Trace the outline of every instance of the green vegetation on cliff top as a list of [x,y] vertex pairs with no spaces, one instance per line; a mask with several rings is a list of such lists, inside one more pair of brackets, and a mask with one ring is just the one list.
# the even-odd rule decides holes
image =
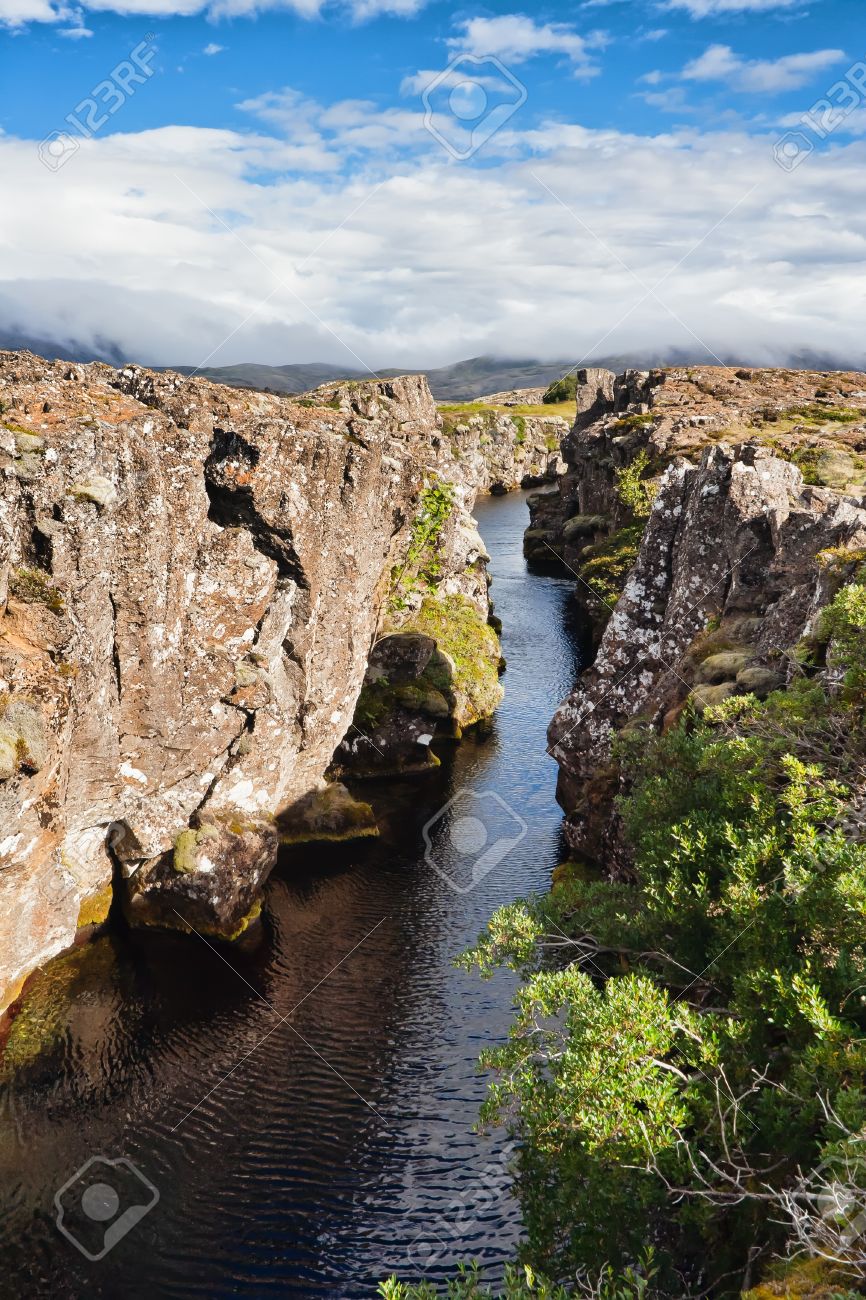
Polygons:
[[571,423],[574,419],[575,407],[574,401],[567,401],[551,404],[521,404],[505,406],[476,401],[461,403],[441,403],[438,409],[445,415],[453,415],[468,418],[473,415],[484,414],[506,415],[510,417],[519,416],[532,416],[544,418],[560,417]]

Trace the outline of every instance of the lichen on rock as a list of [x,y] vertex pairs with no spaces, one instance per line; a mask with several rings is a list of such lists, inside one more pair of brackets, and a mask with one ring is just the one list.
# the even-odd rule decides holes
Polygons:
[[[582,578],[576,596],[600,626],[599,600],[612,607],[594,661],[552,720],[549,742],[560,767],[558,796],[565,810],[569,844],[616,872],[628,869],[627,853],[618,832],[614,799],[621,790],[612,752],[615,735],[635,718],[652,727],[672,727],[687,707],[698,714],[735,695],[765,697],[797,673],[797,645],[809,646],[821,611],[855,565],[866,541],[866,502],[850,481],[866,444],[863,376],[834,377],[846,400],[836,408],[804,401],[824,379],[807,373],[769,371],[743,378],[724,372],[671,372],[578,377],[576,425],[563,447],[570,468],[551,491],[531,499],[531,539],[543,534],[544,545]],[[640,464],[652,475],[651,510],[645,522],[636,517],[641,500],[634,490],[622,495],[623,468]],[[592,590],[593,567],[610,552],[615,561],[622,538],[631,536],[632,552],[611,576],[602,568],[596,590]],[[608,520],[603,540],[581,522],[592,515]],[[819,487],[817,466],[827,470]]]
[[[7,421],[0,436],[0,737],[0,1009],[30,971],[74,941],[80,916],[92,925],[115,872],[126,878],[124,905],[132,924],[180,925],[176,914],[212,933],[233,934],[255,906],[277,849],[272,818],[316,791],[353,717],[372,646],[383,631],[395,573],[421,559],[425,573],[399,609],[398,621],[416,616],[427,598],[471,602],[483,624],[488,609],[486,555],[470,513],[475,496],[508,463],[522,463],[535,443],[530,424],[503,426],[486,457],[476,428],[450,438],[423,376],[327,386],[300,399],[219,387],[199,377],[43,361],[27,353],[0,353],[0,396]],[[432,551],[413,557],[413,525],[433,483],[449,498]],[[431,719],[446,696],[432,685],[421,700],[406,691],[403,702],[422,703]]]

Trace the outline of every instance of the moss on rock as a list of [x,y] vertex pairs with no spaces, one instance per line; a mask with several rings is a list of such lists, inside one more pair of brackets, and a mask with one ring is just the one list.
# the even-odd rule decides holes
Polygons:
[[102,889],[82,900],[80,904],[76,927],[79,931],[91,926],[100,925],[107,920],[113,899],[113,886],[109,884]]
[[379,831],[371,804],[355,800],[344,785],[334,782],[303,797],[281,815],[279,821],[280,842],[285,845],[324,842],[338,843],[378,836]]
[[621,595],[638,554],[643,533],[643,525],[630,525],[602,541],[587,548],[582,554],[582,561],[577,575],[589,588],[592,594],[605,606],[613,608]]
[[735,679],[739,673],[746,668],[752,656],[748,651],[731,650],[711,654],[704,658],[697,673],[698,682],[712,685]]
[[436,641],[438,654],[434,654],[425,673],[429,685],[445,696],[454,696],[453,714],[460,726],[465,727],[492,716],[504,693],[499,681],[500,649],[497,635],[473,602],[465,596],[454,594],[427,598],[406,628],[430,636]]
[[736,689],[734,682],[726,682],[716,685],[701,685],[692,690],[688,698],[689,702],[697,713],[701,714],[709,707],[718,705],[735,693]]

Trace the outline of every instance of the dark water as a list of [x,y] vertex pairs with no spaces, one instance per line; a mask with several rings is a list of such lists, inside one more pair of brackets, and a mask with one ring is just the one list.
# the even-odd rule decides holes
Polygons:
[[[116,936],[75,952],[64,973],[71,1002],[61,1014],[47,984],[42,1030],[56,1040],[53,1052],[3,1095],[0,1164],[2,1205],[0,1293],[19,1296],[371,1296],[383,1275],[441,1280],[459,1260],[476,1256],[494,1278],[520,1235],[519,1213],[507,1190],[505,1138],[473,1132],[486,1084],[474,1067],[480,1048],[507,1032],[514,981],[507,973],[486,982],[451,965],[496,907],[527,891],[545,888],[558,857],[560,817],[554,801],[555,766],[545,753],[546,722],[575,679],[577,639],[569,628],[570,582],[527,574],[520,551],[526,511],[523,493],[480,502],[476,515],[492,558],[493,594],[503,627],[506,696],[490,735],[455,747],[436,774],[371,799],[386,810],[384,838],[359,850],[321,850],[310,861],[287,860],[269,884],[263,938],[252,951],[218,950],[192,938]],[[130,1159],[135,1169],[95,1164],[63,1194],[66,1224],[94,1255],[106,1245],[99,1198],[111,1225],[127,1209],[159,1200],[100,1261],[90,1262],[56,1230],[54,1194],[92,1156]]]

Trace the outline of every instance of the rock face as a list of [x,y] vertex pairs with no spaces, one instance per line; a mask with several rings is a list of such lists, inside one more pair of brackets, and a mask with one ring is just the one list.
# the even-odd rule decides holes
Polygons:
[[495,394],[483,401],[491,403],[489,409],[479,410],[480,402],[459,406],[445,405],[441,408],[443,429],[461,463],[465,480],[474,482],[477,491],[503,493],[519,486],[529,487],[554,480],[567,469],[561,454],[561,444],[569,429],[567,422],[557,415],[519,414],[508,409],[513,406],[539,403],[539,390],[519,390],[506,394]]
[[130,878],[124,901],[133,922],[192,925],[231,935],[255,905],[258,888],[274,861],[279,830],[273,819],[318,790],[335,749],[348,729],[392,583],[414,542],[419,501],[432,478],[454,485],[436,575],[442,589],[488,613],[484,552],[469,514],[477,486],[478,439],[471,433],[462,446],[473,473],[466,475],[422,377],[327,387],[299,400],[220,388],[202,380],[127,368],[49,364],[27,353],[0,355],[0,799],[0,1009],[10,1001],[28,972],[74,940],[77,924],[94,922],[94,899],[106,910],[113,873]]
[[[582,578],[577,591],[593,616],[602,604],[597,577],[601,546],[611,551],[627,535],[635,544],[620,584],[611,584],[600,623],[603,630],[595,660],[552,720],[549,739],[560,768],[558,796],[566,812],[566,833],[572,847],[615,871],[628,869],[611,803],[619,784],[610,749],[616,732],[626,726],[667,727],[689,703],[697,712],[734,694],[764,695],[784,684],[796,669],[794,647],[813,630],[814,618],[839,586],[846,566],[866,548],[866,512],[862,482],[866,444],[866,382],[862,376],[815,376],[768,372],[760,385],[751,374],[733,400],[730,375],[704,372],[704,384],[726,392],[727,406],[715,394],[706,414],[700,392],[690,401],[691,379],[676,372],[591,385],[587,410],[598,411],[598,388],[635,398],[620,415],[609,409],[587,423],[581,413],[564,448],[570,471],[536,508],[553,546]],[[829,445],[844,446],[856,481],[841,488],[805,482]],[[833,402],[816,405],[815,395],[833,386]],[[639,457],[642,477],[621,475]]]

